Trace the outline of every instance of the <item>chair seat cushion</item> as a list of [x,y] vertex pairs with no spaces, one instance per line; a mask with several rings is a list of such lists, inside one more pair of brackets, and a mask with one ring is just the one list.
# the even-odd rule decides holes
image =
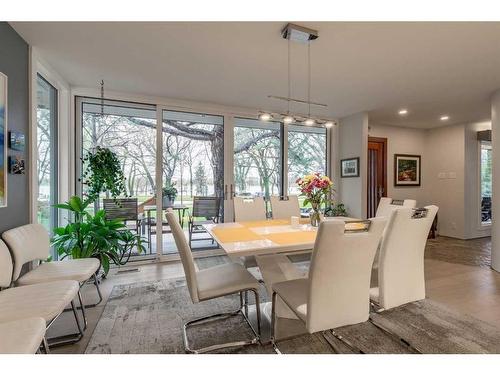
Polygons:
[[305,322],[307,314],[307,304],[309,289],[309,279],[305,278],[290,280],[272,284],[273,289],[288,307],[294,311],[298,318]]
[[379,301],[379,288],[377,287],[373,287],[375,288],[370,288],[370,300],[378,303]]
[[32,317],[40,317],[49,322],[64,310],[64,309],[75,297],[79,290],[79,286],[78,282],[71,280],[64,280],[47,283],[43,283],[6,289],[0,292],[0,322],[4,322],[9,321]]
[[74,280],[81,283],[87,280],[98,270],[100,263],[98,259],[94,258],[88,258],[84,259],[75,259],[60,261],[56,261],[43,263],[31,271],[23,275],[16,281],[17,285],[28,285],[61,280]]
[[229,263],[198,271],[196,274],[198,285],[198,295],[200,300],[204,300],[216,297],[230,294],[249,289],[259,289],[259,283],[242,265],[235,263]]
[[2,323],[0,323],[0,354],[32,354],[36,353],[45,334],[46,328],[46,324],[45,320],[39,317],[33,317],[35,318],[30,318],[13,321]]

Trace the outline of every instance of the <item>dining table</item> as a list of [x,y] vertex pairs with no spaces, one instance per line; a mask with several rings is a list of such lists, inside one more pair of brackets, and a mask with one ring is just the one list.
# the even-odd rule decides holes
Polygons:
[[[292,226],[292,219],[274,219],[255,221],[203,224],[204,228],[220,246],[229,258],[238,262],[242,257],[255,257],[261,275],[269,297],[272,297],[272,285],[275,283],[298,278],[306,278],[309,272],[295,265],[288,256],[296,254],[310,253],[314,246],[318,228],[311,225],[309,218],[300,218],[297,225],[296,220]],[[332,217],[325,220],[344,220],[346,231],[358,231],[367,228],[367,221],[349,217]],[[276,316],[285,320],[296,320],[297,316],[278,298],[276,309]],[[269,324],[271,318],[271,303],[262,303],[262,310],[263,314]],[[290,336],[290,333],[286,334],[282,332],[280,336]],[[291,330],[295,332],[295,328]]]

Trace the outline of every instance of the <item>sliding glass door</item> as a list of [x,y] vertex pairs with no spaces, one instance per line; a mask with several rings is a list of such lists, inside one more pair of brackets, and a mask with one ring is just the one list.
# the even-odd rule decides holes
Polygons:
[[239,118],[235,118],[234,127],[234,191],[236,195],[249,197],[262,196],[268,199],[270,195],[279,195],[281,190],[281,124],[278,122],[265,122],[252,119]]
[[[236,195],[246,197],[261,196],[268,200],[271,195],[298,194],[295,181],[298,177],[315,172],[326,173],[327,147],[327,131],[323,128],[300,126],[223,114],[176,110],[162,106],[80,97],[77,101],[77,120],[81,125],[77,141],[80,146],[80,158],[76,164],[76,177],[80,178],[86,167],[85,156],[101,148],[108,148],[117,155],[125,178],[125,191],[122,197],[135,201],[136,215],[127,220],[127,226],[143,235],[149,242],[146,254],[134,254],[136,260],[149,256],[164,259],[171,259],[178,256],[177,249],[165,216],[166,208],[172,208],[187,237],[191,240],[191,248],[198,254],[210,254],[218,252],[217,245],[205,234],[192,234],[190,220],[196,214],[195,221],[203,220],[205,216],[197,208],[199,199],[220,201],[216,215],[220,221],[232,220],[232,198]],[[104,208],[109,194],[103,193],[92,209]],[[85,196],[88,187],[79,179],[77,183],[77,192]]]
[[[101,193],[100,199],[95,202],[91,210],[112,207],[107,214],[122,218],[125,214],[127,227],[143,235],[149,242],[146,253],[133,252],[133,256],[156,256],[156,237],[150,234],[156,217],[156,203],[155,199],[156,191],[156,110],[155,106],[115,101],[104,101],[88,98],[78,98],[81,110],[81,153],[80,158],[84,160],[86,155],[93,153],[99,148],[106,148],[115,153],[119,160],[125,179],[125,191],[122,196],[123,201],[116,205],[109,198],[109,193]],[[80,160],[77,164],[77,176],[82,176],[88,164]],[[78,186],[80,192],[85,196],[88,190],[85,179],[80,179]],[[127,212],[129,204],[133,210]]]
[[[162,115],[163,122],[162,131],[162,147],[163,199],[165,207],[171,206],[176,213],[180,223],[189,237],[189,230],[188,219],[192,214],[195,203],[199,211],[204,197],[220,197],[219,215],[222,216],[223,211],[224,181],[224,117],[215,115],[163,110]],[[192,250],[196,251],[216,248],[215,244],[205,236],[196,234],[191,244]],[[164,239],[163,254],[169,254],[178,252],[171,234],[166,234]],[[194,197],[202,198],[194,203]],[[194,219],[199,220],[204,218],[200,217]],[[167,233],[171,232],[166,228]]]
[[[57,144],[58,134],[57,130],[58,126],[58,100],[57,89],[40,75],[37,76],[37,106],[36,110],[37,120],[37,136],[36,140],[37,144],[37,186],[38,190],[37,201],[37,219],[39,223],[44,225],[51,232],[58,224],[58,214],[54,206],[58,201],[58,142]],[[53,253],[53,258],[57,259],[57,254]]]

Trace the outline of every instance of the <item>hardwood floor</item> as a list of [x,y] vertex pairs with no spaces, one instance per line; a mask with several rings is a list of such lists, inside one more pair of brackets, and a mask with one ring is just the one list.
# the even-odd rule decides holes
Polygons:
[[[465,241],[443,237],[439,237],[435,240],[429,240],[426,252],[425,267],[427,297],[441,303],[458,312],[471,315],[477,318],[500,327],[500,273],[494,271],[489,268],[490,256],[489,252],[490,238]],[[180,262],[171,262],[122,268],[120,271],[138,269],[138,271],[120,272],[116,269],[111,270],[110,274],[102,284],[102,291],[105,299],[98,307],[87,309],[88,321],[89,325],[84,337],[79,343],[53,349],[53,353],[83,353],[102,312],[107,298],[115,285],[172,278],[183,277],[184,273]],[[74,321],[69,313],[65,313],[55,325],[49,334],[59,334],[74,329]],[[96,299],[96,292],[90,285],[85,287],[84,294],[88,302]],[[214,259],[208,262],[218,262]]]

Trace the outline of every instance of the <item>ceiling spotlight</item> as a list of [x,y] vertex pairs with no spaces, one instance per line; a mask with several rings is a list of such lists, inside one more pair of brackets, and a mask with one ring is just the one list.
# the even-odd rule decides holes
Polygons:
[[402,109],[398,111],[399,115],[402,115],[403,116],[408,114],[408,110],[406,109]]
[[304,123],[307,126],[313,126],[315,124],[315,120],[311,118],[309,118],[305,120]]
[[283,119],[283,122],[286,124],[290,124],[294,122],[295,121],[294,117],[290,115],[286,115]]
[[330,128],[335,124],[331,121],[328,121],[327,122],[326,121],[324,125],[326,128]]
[[267,113],[260,113],[259,116],[259,120],[264,121],[269,121],[271,118],[272,117],[271,114]]
[[447,115],[442,115],[440,118],[441,121],[445,121],[449,120],[449,116]]

